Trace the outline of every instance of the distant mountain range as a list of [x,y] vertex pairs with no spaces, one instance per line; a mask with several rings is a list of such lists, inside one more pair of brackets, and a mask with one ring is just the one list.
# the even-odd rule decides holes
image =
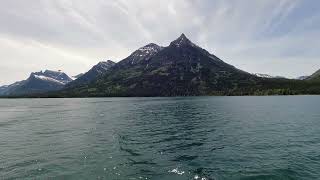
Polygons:
[[282,94],[309,94],[320,93],[320,84],[315,82],[288,79],[281,77],[275,77],[259,74],[251,74],[238,69],[233,66],[226,63],[219,58],[198,46],[192,42],[183,34],[168,46],[164,47],[151,43],[135,51],[129,56],[108,69],[104,75],[84,85],[79,85],[63,89],[52,96],[64,97],[108,96],[175,96],[220,95],[259,95]]
[[69,76],[62,72],[46,70],[47,71],[41,72],[43,71],[31,73],[28,79],[21,81],[15,83],[7,86],[4,86],[0,87],[0,95],[20,95],[37,93],[41,93],[50,91],[54,91],[62,89],[66,84],[72,81],[72,80]]
[[119,62],[109,69],[104,76],[96,80],[85,86],[81,85],[74,87],[65,89],[64,92],[81,96],[171,96],[194,95],[210,94],[213,90],[217,92],[225,91],[236,86],[241,86],[253,83],[259,80],[259,78],[248,73],[240,70],[224,62],[220,59],[194,44],[183,34],[179,38],[174,41],[167,47],[162,47],[152,43],[145,46],[133,52],[130,56]]
[[[254,73],[253,75],[263,78],[268,78],[272,79],[276,78],[280,79],[278,78],[286,79],[290,79],[283,76],[275,76],[267,74],[258,73]],[[292,79],[301,80],[305,80],[309,78],[311,76],[301,76],[294,78],[290,78]]]
[[309,78],[311,76],[300,76],[295,79],[299,80],[305,80]]
[[72,77],[73,78],[69,77],[66,73],[59,71],[45,70],[44,72],[40,71],[41,72],[35,72],[31,73],[29,77],[25,80],[19,81],[10,85],[2,86],[0,88],[0,96],[14,96],[29,95],[43,93],[60,90],[67,87],[71,87],[77,85],[83,85],[88,83],[96,79],[101,76],[103,76],[106,71],[116,63],[109,60],[105,62],[104,61],[100,62],[91,69],[86,73],[82,73]]
[[274,76],[266,74],[256,73],[252,74],[254,75],[262,78],[286,78],[282,76]]
[[192,42],[183,34],[178,38],[171,42],[169,46],[165,47],[152,43],[140,48],[132,53],[126,58],[116,63],[112,61],[100,62],[85,73],[77,76],[72,79],[64,73],[60,72],[50,71],[32,73],[27,80],[21,81],[8,86],[0,87],[0,95],[11,96],[21,96],[25,95],[29,96],[54,97],[85,97],[108,96],[187,96],[210,95],[264,95],[279,94],[283,95],[292,94],[320,94],[320,70],[309,77],[301,77],[297,80],[287,79],[283,77],[266,75],[267,74],[251,74],[226,63],[219,58],[198,46]]

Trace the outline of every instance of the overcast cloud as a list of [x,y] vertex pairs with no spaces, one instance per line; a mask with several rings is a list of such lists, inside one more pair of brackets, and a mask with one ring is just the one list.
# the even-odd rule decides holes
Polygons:
[[151,42],[166,46],[182,33],[186,34],[192,41],[218,56],[226,62],[247,71],[292,77],[310,74],[320,68],[320,1],[302,0],[165,0],[158,1],[150,0],[35,0],[2,0],[0,8],[0,85],[11,83],[18,80],[26,79],[31,72],[47,69],[62,70],[73,76],[86,71],[92,66],[100,61],[110,59],[114,61],[118,61],[126,57],[134,50]]

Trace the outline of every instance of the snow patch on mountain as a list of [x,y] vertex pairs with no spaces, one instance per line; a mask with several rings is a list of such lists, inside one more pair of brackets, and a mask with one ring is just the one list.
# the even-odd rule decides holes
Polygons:
[[131,59],[131,64],[134,64],[141,61],[142,60],[147,60],[163,49],[164,48],[153,43],[151,43],[145,46],[140,48],[133,53],[129,56],[129,59]]
[[108,61],[102,61],[100,62],[91,69],[93,71],[97,72],[99,74],[103,74],[111,68],[109,67],[111,67],[116,63],[110,60],[106,60]]
[[171,43],[170,45],[172,46],[173,45],[177,47],[180,47],[185,45],[189,45],[193,47],[198,47],[198,46],[191,42],[185,35],[185,34],[182,33],[180,37],[172,42]]
[[66,84],[72,81],[73,81],[68,75],[61,71],[59,71],[45,70],[43,73],[43,71],[31,73],[30,77],[34,77],[38,79],[44,80],[45,81],[49,81],[65,85]]
[[274,76],[267,74],[258,73],[254,73],[252,74],[258,77],[265,78],[271,78],[269,79],[276,78],[286,78],[282,76]]
[[66,81],[61,81],[54,79],[53,78],[42,75],[32,75],[37,79],[44,80],[45,81],[49,81],[63,85],[67,84],[64,82]]

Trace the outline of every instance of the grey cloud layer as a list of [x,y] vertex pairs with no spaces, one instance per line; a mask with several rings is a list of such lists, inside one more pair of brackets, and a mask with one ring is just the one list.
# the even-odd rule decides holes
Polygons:
[[135,1],[127,0],[108,1],[104,0],[35,0],[31,1],[15,0],[6,0],[1,3],[0,10],[0,41],[1,55],[0,76],[9,79],[1,79],[0,84],[9,83],[24,78],[31,72],[46,68],[53,69],[61,69],[71,74],[79,73],[87,70],[94,64],[104,59],[120,60],[137,48],[150,42],[154,42],[161,45],[166,45],[183,31],[195,42],[229,62],[245,70],[252,72],[270,73],[276,75],[295,76],[310,73],[320,67],[317,37],[320,35],[319,31],[320,27],[314,24],[320,24],[319,8],[319,3],[295,0],[261,0],[257,1],[245,0],[164,0],[160,1],[140,0]]

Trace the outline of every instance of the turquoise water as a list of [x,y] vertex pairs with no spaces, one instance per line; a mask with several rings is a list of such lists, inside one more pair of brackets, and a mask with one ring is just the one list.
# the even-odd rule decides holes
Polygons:
[[139,179],[172,180],[211,179],[219,180],[258,179],[268,180],[289,179],[320,179],[320,96],[277,96],[273,97],[191,97],[169,98],[116,98],[80,99],[0,99],[0,179],[103,179],[114,180]]

